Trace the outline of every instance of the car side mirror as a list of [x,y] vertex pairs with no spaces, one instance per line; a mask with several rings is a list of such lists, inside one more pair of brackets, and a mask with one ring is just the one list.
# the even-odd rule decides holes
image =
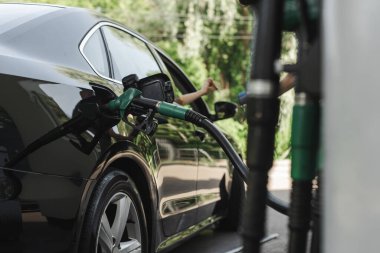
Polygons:
[[215,115],[213,115],[212,120],[215,121],[229,118],[234,117],[237,111],[237,105],[233,103],[224,101],[217,101],[219,102],[215,102],[214,107],[215,111]]

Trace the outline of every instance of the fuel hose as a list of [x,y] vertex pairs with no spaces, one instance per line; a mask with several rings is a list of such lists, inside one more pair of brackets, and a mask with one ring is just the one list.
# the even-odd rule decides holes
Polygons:
[[[112,101],[107,104],[111,110],[119,109],[130,112],[132,115],[135,110],[141,111],[141,108],[149,109],[153,109],[162,115],[172,118],[174,118],[190,122],[206,130],[218,143],[230,160],[232,164],[246,184],[248,180],[248,168],[243,161],[230,142],[220,130],[205,116],[192,110],[179,105],[146,98],[140,96],[141,93],[134,91],[134,88],[129,88],[124,96],[123,95],[118,98],[119,102]],[[288,211],[288,204],[280,200],[270,193],[268,193],[266,203],[270,207],[282,214],[287,215]],[[121,109],[116,105],[123,105]]]

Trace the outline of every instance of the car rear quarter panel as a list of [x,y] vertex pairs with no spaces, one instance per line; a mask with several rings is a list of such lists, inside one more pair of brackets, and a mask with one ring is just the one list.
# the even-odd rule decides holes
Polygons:
[[[90,176],[97,167],[102,153],[112,142],[110,137],[105,135],[89,155],[82,152],[72,143],[79,143],[76,136],[68,134],[43,146],[15,164],[12,168],[0,169],[0,174],[7,174],[17,178],[21,186],[20,193],[17,200],[0,202],[1,216],[11,217],[11,222],[6,225],[5,219],[0,219],[0,238],[5,238],[10,234],[10,240],[0,241],[0,252],[63,252],[71,248],[74,234],[74,227],[85,187],[89,180]],[[27,146],[48,132],[71,119],[77,103],[87,94],[94,94],[90,82],[100,83],[105,86],[112,85],[86,71],[80,71],[67,67],[21,57],[15,53],[13,56],[5,55],[0,56],[1,71],[0,76],[0,152],[0,167],[4,165]],[[83,133],[83,138],[91,138],[94,134],[89,131]],[[23,229],[12,229],[19,227]]]

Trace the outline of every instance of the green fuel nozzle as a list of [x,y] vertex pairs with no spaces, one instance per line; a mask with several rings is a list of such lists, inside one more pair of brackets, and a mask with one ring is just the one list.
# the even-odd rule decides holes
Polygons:
[[[135,88],[128,88],[124,93],[115,99],[111,100],[107,105],[107,108],[113,111],[119,110],[120,115],[123,119],[124,114],[133,103],[139,110],[148,111],[148,109],[153,109],[162,115],[183,120],[187,119],[186,118],[186,113],[191,110],[176,104],[173,104],[161,101],[152,100],[152,99],[145,98],[141,96],[142,92]],[[134,114],[132,109],[132,114]]]
[[139,97],[142,93],[140,90],[133,88],[129,88],[121,95],[115,99],[111,100],[107,105],[107,108],[113,111],[118,110],[120,111],[120,115],[122,119],[123,118],[125,114],[126,109],[127,109],[135,98]]
[[[152,99],[142,97],[142,92],[138,89],[131,87],[118,97],[108,102],[105,107],[112,111],[118,111],[122,120],[135,129],[134,134],[138,132],[142,131],[149,135],[153,135],[158,125],[155,115],[157,112],[162,115],[177,119],[190,121],[194,120],[194,115],[192,118],[193,113],[188,113],[190,110],[178,105]],[[128,118],[125,118],[126,114],[137,116],[137,120],[135,123],[129,122]]]
[[186,108],[179,105],[167,103],[168,102],[159,102],[157,106],[157,111],[162,115],[164,115],[170,117],[179,119],[184,120],[186,119],[186,113],[190,110]]

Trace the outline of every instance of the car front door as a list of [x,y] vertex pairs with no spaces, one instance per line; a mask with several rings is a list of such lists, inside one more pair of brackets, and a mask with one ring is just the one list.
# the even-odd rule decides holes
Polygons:
[[[198,161],[197,187],[197,207],[198,205],[196,223],[200,222],[214,215],[218,215],[226,209],[226,206],[229,195],[230,184],[232,175],[228,160],[224,152],[216,141],[203,128],[193,126],[195,127],[192,129],[193,135],[197,137]],[[182,94],[184,94],[195,91],[195,89],[187,77],[175,64],[162,54],[160,54],[161,57],[176,86]],[[190,105],[188,105],[191,109],[209,117],[210,114],[204,101],[200,97]]]

